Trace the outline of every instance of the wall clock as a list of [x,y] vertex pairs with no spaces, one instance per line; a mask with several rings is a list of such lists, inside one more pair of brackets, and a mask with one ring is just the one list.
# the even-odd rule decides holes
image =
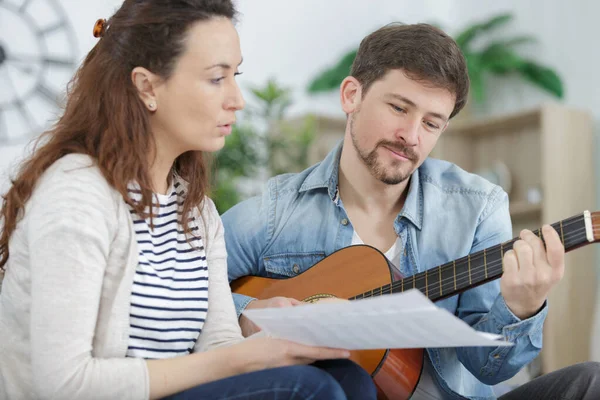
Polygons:
[[59,117],[64,99],[66,85],[72,76],[78,63],[76,35],[68,19],[67,14],[57,0],[0,0],[0,145],[24,143],[45,130]]

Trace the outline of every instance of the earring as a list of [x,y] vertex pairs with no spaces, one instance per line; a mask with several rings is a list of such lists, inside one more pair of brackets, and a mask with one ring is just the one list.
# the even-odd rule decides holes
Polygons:
[[149,102],[148,107],[150,110],[154,110],[156,106],[155,105],[154,103],[150,103]]

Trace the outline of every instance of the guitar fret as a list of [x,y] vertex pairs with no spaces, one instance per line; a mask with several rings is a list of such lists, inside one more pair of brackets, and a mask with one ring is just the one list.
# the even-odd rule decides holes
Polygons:
[[457,290],[456,277],[456,260],[453,261],[453,265],[454,273],[453,271],[454,283],[454,288],[455,292]]
[[444,296],[443,295],[442,290],[442,279],[441,266],[438,267],[439,277],[439,281],[440,297]]
[[487,265],[486,253],[486,249],[483,250],[484,262],[485,277],[487,280],[488,276]]
[[561,240],[564,246],[565,239],[564,241],[563,225],[562,221],[562,219],[560,222],[560,228]]
[[471,274],[471,256],[469,253],[468,258],[468,264],[469,280],[469,285],[473,284],[472,283]]
[[442,282],[440,285],[441,289],[440,290],[440,297],[445,293],[449,293],[453,291],[452,267],[452,263],[450,262],[441,266],[440,267],[440,281]]

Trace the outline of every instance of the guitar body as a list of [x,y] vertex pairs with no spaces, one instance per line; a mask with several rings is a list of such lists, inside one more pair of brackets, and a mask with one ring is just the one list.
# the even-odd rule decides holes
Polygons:
[[[346,299],[354,299],[378,296],[403,291],[405,287],[418,289],[432,301],[436,301],[453,296],[502,276],[504,253],[511,249],[518,237],[513,239],[468,255],[393,283],[392,272],[385,256],[375,248],[365,245],[350,246],[337,251],[296,277],[285,279],[274,279],[255,277],[244,277],[231,283],[232,291],[261,299],[282,296],[310,302],[320,298],[335,297]],[[391,349],[352,351],[351,359],[371,374],[378,389],[378,398],[384,400],[406,400],[413,394],[421,375],[423,364],[423,349]],[[581,214],[559,221],[551,225],[558,234],[566,252],[600,241],[600,211],[591,213],[586,210]],[[541,237],[541,229],[532,232]]]
[[[372,247],[366,246],[352,246],[334,253],[296,277],[285,279],[273,279],[248,276],[234,281],[231,285],[233,292],[263,299],[279,296],[289,297],[308,302],[327,297],[335,297],[346,299],[374,288],[383,286],[392,282],[392,272],[384,255]],[[371,374],[377,387],[380,399],[399,400],[408,399],[412,394],[419,380],[423,364],[423,349],[402,349],[390,350],[383,349],[379,350],[351,351],[351,359]]]

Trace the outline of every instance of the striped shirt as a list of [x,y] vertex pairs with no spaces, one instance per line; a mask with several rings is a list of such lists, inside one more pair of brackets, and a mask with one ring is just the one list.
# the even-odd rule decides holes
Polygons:
[[[132,288],[130,312],[130,332],[127,356],[139,358],[152,359],[166,358],[189,354],[192,350],[202,330],[207,313],[208,301],[208,269],[204,246],[201,237],[186,238],[181,223],[184,188],[176,179],[166,195],[155,194],[153,226],[153,230],[150,226],[150,220],[141,218],[130,207],[139,251],[139,259]],[[141,199],[141,193],[133,187],[128,192],[133,201]],[[198,229],[190,222],[192,233]]]

